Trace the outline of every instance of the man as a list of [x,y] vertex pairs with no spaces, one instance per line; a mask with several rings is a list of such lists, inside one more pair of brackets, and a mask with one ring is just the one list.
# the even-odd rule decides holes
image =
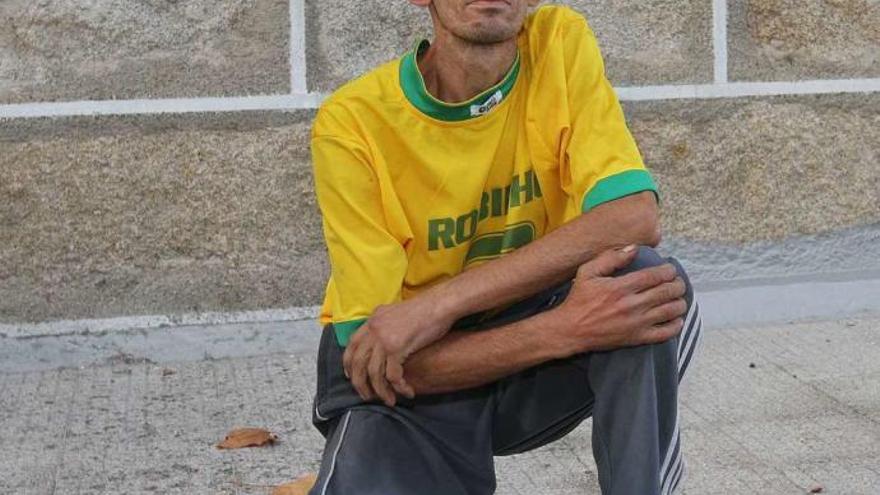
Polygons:
[[593,417],[593,449],[603,494],[673,494],[683,475],[677,412],[678,383],[693,355],[700,332],[699,314],[684,270],[650,249],[660,242],[656,188],[627,129],[618,101],[606,77],[596,41],[583,17],[566,7],[544,6],[529,13],[539,0],[408,0],[431,11],[435,40],[419,42],[411,51],[341,88],[324,103],[314,123],[312,143],[316,187],[332,269],[320,321],[325,325],[319,352],[314,422],[328,440],[314,494],[490,494],[495,488],[493,457],[526,451],[561,438],[586,418]]

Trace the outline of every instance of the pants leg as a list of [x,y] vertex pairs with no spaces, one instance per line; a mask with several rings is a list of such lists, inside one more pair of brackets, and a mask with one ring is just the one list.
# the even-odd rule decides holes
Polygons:
[[[675,492],[681,481],[684,469],[679,428],[678,401],[679,384],[692,360],[701,332],[701,321],[691,285],[688,281],[687,301],[688,309],[684,328],[680,336],[663,343],[589,354],[587,358],[589,385],[595,396],[593,412],[593,452],[599,468],[599,481],[603,494],[652,494],[667,495]],[[630,270],[661,264],[666,261],[652,251],[644,250]],[[676,261],[672,260],[682,276],[687,276]]]
[[491,416],[487,394],[476,394],[456,400],[445,397],[443,401],[411,408],[389,408],[382,405],[368,405],[351,408],[335,422],[325,448],[318,479],[309,495],[488,495],[495,491],[495,474],[489,433]]
[[[604,495],[666,495],[675,492],[684,473],[678,425],[678,385],[693,357],[701,332],[698,310],[687,275],[677,261],[664,259],[650,248],[642,248],[631,265],[616,275],[669,262],[673,263],[686,282],[688,311],[684,328],[680,336],[664,343],[581,355],[570,359],[550,362],[500,381],[493,431],[496,455],[506,455],[531,450],[561,438],[588,417],[593,416],[593,452],[598,465],[600,486]],[[558,303],[568,294],[564,287],[555,298]]]
[[344,349],[337,344],[331,325],[324,328],[319,350],[317,373],[318,383],[312,420],[327,440],[317,481],[309,495],[486,495],[495,492],[495,478],[491,439],[492,402],[491,393],[493,386],[481,387],[453,393],[417,397],[414,401],[402,397],[395,408],[376,402],[364,403],[343,374],[342,359]]

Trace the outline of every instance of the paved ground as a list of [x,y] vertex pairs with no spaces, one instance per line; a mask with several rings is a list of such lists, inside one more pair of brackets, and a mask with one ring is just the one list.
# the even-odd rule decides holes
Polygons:
[[[138,332],[0,339],[0,494],[95,494],[110,493],[265,494],[271,486],[317,468],[322,439],[308,423],[317,330],[307,323],[173,328]],[[880,495],[880,319],[864,318],[850,320],[709,331],[703,352],[683,397],[684,434],[690,470],[685,494],[802,494],[819,484],[827,494]],[[499,494],[597,494],[587,423],[563,440],[534,453],[498,460]],[[235,426],[264,426],[279,434],[281,442],[272,448],[219,451],[212,446]]]

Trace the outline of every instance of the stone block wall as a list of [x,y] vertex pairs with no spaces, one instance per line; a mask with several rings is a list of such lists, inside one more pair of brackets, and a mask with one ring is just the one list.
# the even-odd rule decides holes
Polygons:
[[[235,0],[137,1],[7,0],[0,3],[0,323],[311,306],[319,303],[328,270],[311,180],[308,133],[316,101],[347,80],[407,50],[419,37],[431,35],[429,15],[401,0]],[[707,286],[754,280],[880,272],[880,2],[864,0],[566,0],[588,18],[602,45],[609,77],[621,92],[630,125],[663,190],[665,249],[689,262],[698,282]]]

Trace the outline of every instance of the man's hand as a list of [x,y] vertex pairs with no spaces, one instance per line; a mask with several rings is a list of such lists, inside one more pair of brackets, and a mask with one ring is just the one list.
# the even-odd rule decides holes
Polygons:
[[343,364],[346,375],[363,400],[371,400],[378,397],[389,406],[395,406],[397,393],[412,398],[415,393],[403,377],[403,365],[408,356],[442,338],[449,330],[454,321],[454,315],[444,311],[433,302],[429,292],[408,300],[392,305],[378,307],[372,316],[353,336],[343,356]]
[[610,250],[604,252],[594,259],[580,266],[567,298],[560,306],[553,310],[559,330],[556,334],[561,357],[585,352],[609,350],[624,347],[663,342],[679,334],[683,325],[682,317],[688,308],[683,297],[686,290],[685,284],[671,264],[648,268],[612,278],[611,274],[631,263],[638,249],[634,245],[620,250]]
[[[396,402],[396,392],[386,376],[389,371],[393,374],[399,374],[402,378],[402,365],[405,358],[396,353],[389,353],[368,320],[365,324],[360,327],[350,341],[343,356],[343,365],[345,373],[362,399],[367,401],[379,398],[390,407],[394,406]],[[414,393],[402,379],[398,385],[403,395],[413,397]]]

